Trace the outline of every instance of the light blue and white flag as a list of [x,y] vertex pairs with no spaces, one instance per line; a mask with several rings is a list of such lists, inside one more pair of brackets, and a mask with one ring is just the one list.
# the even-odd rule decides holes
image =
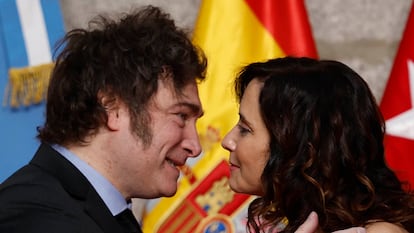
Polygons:
[[53,54],[56,43],[64,34],[64,27],[59,0],[0,0],[0,93],[4,93],[0,98],[2,98],[0,110],[0,182],[21,166],[28,162],[39,144],[35,138],[36,134],[36,127],[43,123],[44,111],[44,103],[50,72],[53,65]]

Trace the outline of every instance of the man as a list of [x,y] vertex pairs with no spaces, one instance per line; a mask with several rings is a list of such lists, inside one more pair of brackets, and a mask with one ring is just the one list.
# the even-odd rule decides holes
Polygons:
[[122,229],[123,222],[117,222],[119,214],[129,210],[131,197],[154,198],[174,195],[177,189],[178,167],[184,164],[187,158],[199,155],[201,150],[195,125],[196,120],[203,114],[196,83],[204,79],[206,61],[201,52],[194,47],[185,32],[177,28],[169,16],[157,8],[150,6],[133,13],[125,15],[118,22],[101,17],[92,22],[90,30],[76,29],[68,33],[62,42],[64,48],[57,58],[55,67],[50,80],[46,108],[46,123],[37,131],[41,144],[33,159],[0,185],[0,232],[122,232],[141,231],[135,222],[135,229]]
[[[101,16],[91,23],[89,30],[77,29],[68,32],[60,44],[65,47],[57,58],[50,82],[47,99],[45,124],[37,130],[41,145],[31,161],[0,185],[0,232],[16,233],[79,232],[91,233],[142,232],[130,210],[132,198],[155,198],[174,195],[177,189],[178,167],[185,164],[187,158],[199,156],[201,148],[195,126],[196,120],[203,114],[196,83],[204,79],[206,63],[203,53],[194,47],[184,31],[178,29],[168,15],[157,8],[150,6],[124,16],[117,22]],[[311,220],[303,232],[313,232],[317,222]]]

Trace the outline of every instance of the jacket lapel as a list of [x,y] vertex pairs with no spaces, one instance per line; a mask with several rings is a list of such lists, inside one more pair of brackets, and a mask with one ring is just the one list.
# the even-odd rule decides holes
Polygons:
[[91,188],[87,194],[86,196],[85,203],[85,211],[90,217],[94,219],[96,223],[100,226],[104,232],[115,232],[119,233],[123,231],[121,227],[116,220],[104,203],[102,199],[101,199],[93,188]]
[[41,167],[49,172],[59,180],[66,191],[73,197],[83,202],[84,210],[101,228],[103,232],[111,233],[116,232],[122,232],[122,228],[117,222],[103,201],[89,182],[77,168],[56,151],[47,144],[42,144],[39,148],[31,162],[31,164]]

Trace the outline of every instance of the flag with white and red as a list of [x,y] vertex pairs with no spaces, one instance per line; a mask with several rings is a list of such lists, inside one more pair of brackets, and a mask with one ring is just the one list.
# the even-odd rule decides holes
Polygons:
[[394,62],[390,75],[380,106],[386,122],[385,149],[385,154],[388,165],[395,171],[399,179],[404,182],[407,181],[414,189],[414,47],[412,43],[414,42],[414,16],[413,5],[407,19],[405,28]]

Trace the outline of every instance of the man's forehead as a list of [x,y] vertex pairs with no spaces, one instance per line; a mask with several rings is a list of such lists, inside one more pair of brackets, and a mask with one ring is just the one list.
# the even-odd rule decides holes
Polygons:
[[154,96],[153,100],[151,101],[157,105],[164,105],[164,107],[174,108],[181,107],[185,107],[189,109],[194,113],[202,115],[203,110],[202,109],[201,104],[198,93],[198,88],[196,82],[187,84],[181,89],[179,90],[176,89],[171,80],[160,80],[157,91]]

